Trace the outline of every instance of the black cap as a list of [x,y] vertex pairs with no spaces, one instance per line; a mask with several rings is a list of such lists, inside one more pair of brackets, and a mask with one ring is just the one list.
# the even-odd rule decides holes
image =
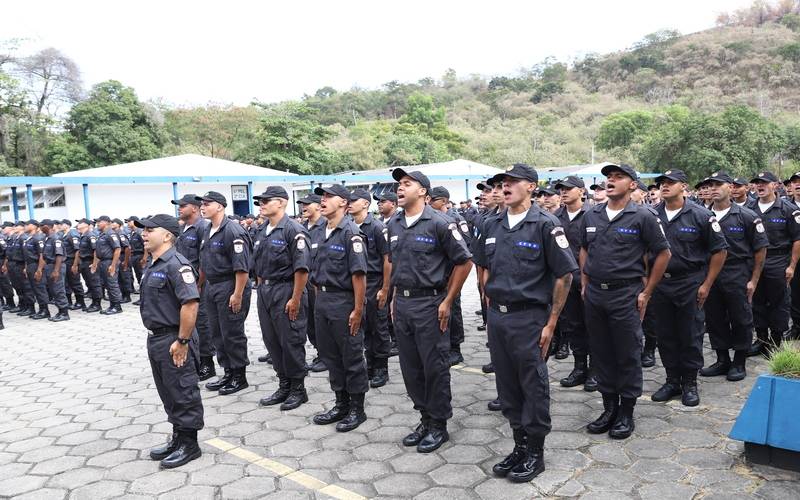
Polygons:
[[537,194],[552,195],[550,196],[557,194],[557,193],[553,185],[549,184],[548,184],[544,186],[539,186],[537,189]]
[[492,189],[492,187],[493,183],[492,183],[491,179],[488,180],[483,182],[479,182],[477,185],[477,189],[481,190],[482,191],[488,189]]
[[298,202],[295,203],[302,204],[308,204],[317,203],[317,204],[321,203],[321,197],[318,195],[313,193],[309,193],[309,194],[302,198],[296,201]]
[[17,226],[21,226],[24,227],[27,223],[26,221],[19,220],[13,225]]
[[171,200],[171,203],[175,205],[186,205],[190,204],[193,205],[200,206],[200,201],[195,194],[186,194],[178,200]]
[[93,224],[94,222],[93,220],[85,218],[80,218],[82,219],[76,219],[77,224],[78,223]]
[[111,222],[111,218],[105,215],[103,215],[95,219],[94,220],[95,223],[100,221]]
[[254,196],[253,199],[258,200],[267,199],[280,198],[288,200],[289,196],[287,192],[283,187],[279,186],[268,186],[262,194]]
[[795,179],[800,179],[800,172],[795,172],[787,179],[790,181],[794,180]]
[[534,183],[538,182],[538,175],[533,167],[522,163],[517,163],[505,169],[505,172],[494,175],[491,180],[492,184],[501,183],[504,177],[511,177],[526,180]]
[[13,222],[9,221],[4,221],[2,225],[3,228],[9,227],[13,227],[15,225]]
[[750,182],[781,182],[774,173],[768,171],[764,171],[757,174]]
[[567,188],[574,188],[572,187],[584,188],[585,184],[582,179],[573,175],[571,175],[555,182],[554,186],[556,189]]
[[52,226],[56,224],[56,222],[51,219],[42,219],[39,223],[40,226]]
[[723,171],[719,171],[713,173],[709,176],[704,179],[705,182],[712,182],[729,183],[734,184],[734,179],[729,175]]
[[449,200],[450,196],[449,191],[445,188],[441,186],[436,186],[431,189],[429,194],[432,200],[443,198]]
[[34,225],[39,226],[40,224],[39,220],[31,219],[27,221],[26,220],[26,225]]
[[647,186],[643,183],[641,179],[637,179],[637,189],[641,190],[642,191],[647,192]]
[[176,236],[180,234],[180,226],[178,222],[178,219],[173,216],[165,214],[156,214],[156,215],[142,219],[138,219],[134,221],[134,226],[141,228],[162,228],[170,232]]
[[135,221],[139,219],[139,217],[138,217],[134,215],[130,216],[123,221],[127,222],[130,222]]
[[407,176],[418,182],[421,186],[425,188],[430,192],[431,188],[430,181],[426,175],[419,171],[414,171],[408,172],[400,168],[395,168],[392,172],[392,176],[395,180],[400,181],[403,177]]
[[350,194],[350,201],[355,201],[359,199],[363,199],[371,203],[372,199],[371,193],[367,190],[363,188],[357,188]]
[[608,164],[601,169],[602,175],[607,176],[612,172],[616,171],[620,172],[634,180],[638,180],[638,175],[633,167],[629,165],[625,164],[615,165],[617,164]]
[[697,182],[694,186],[695,189],[699,189],[709,184],[709,182],[706,177]]
[[746,178],[740,177],[734,177],[732,183],[736,185],[745,186],[749,184],[750,183]]
[[688,176],[682,170],[674,169],[670,169],[661,174],[657,176],[655,180],[656,184],[660,184],[664,180],[671,180],[677,182],[681,182],[685,183],[688,182]]
[[658,189],[658,186],[655,184],[650,184],[647,186],[647,190],[649,191],[653,189]]
[[63,219],[59,222],[62,224],[68,225],[71,226],[72,224],[72,222],[68,219]]
[[199,201],[210,202],[216,202],[220,204],[224,207],[227,207],[227,201],[224,195],[218,192],[213,191],[209,191],[201,196],[195,196],[195,200]]
[[332,184],[331,186],[325,187],[320,186],[315,188],[314,193],[321,196],[326,193],[333,196],[338,196],[346,200],[350,200],[350,193],[343,185],[339,184]]
[[123,225],[123,221],[118,218],[113,218],[111,222],[120,225],[120,226]]
[[595,190],[606,190],[606,185],[605,181],[604,181],[597,184],[593,184],[590,186],[590,190],[594,191]]
[[254,214],[248,214],[244,217],[247,219],[254,219],[256,218]]
[[388,191],[383,193],[379,196],[374,196],[375,201],[389,201],[395,203],[397,203],[397,194],[391,191]]

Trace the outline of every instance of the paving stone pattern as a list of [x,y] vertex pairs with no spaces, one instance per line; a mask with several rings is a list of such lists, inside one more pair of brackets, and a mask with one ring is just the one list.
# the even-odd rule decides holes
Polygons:
[[[391,383],[366,395],[369,420],[355,431],[345,434],[311,423],[311,417],[334,403],[325,372],[307,378],[310,402],[292,413],[258,406],[258,399],[277,387],[272,367],[257,362],[248,368],[249,389],[227,398],[203,390],[206,423],[199,439],[217,438],[304,473],[313,478],[371,498],[470,499],[510,500],[543,496],[551,497],[688,499],[693,498],[800,498],[800,475],[743,462],[743,445],[726,437],[758,373],[766,371],[764,360],[748,360],[749,377],[740,383],[701,379],[701,406],[690,410],[677,403],[655,404],[647,397],[660,386],[664,372],[659,366],[645,371],[645,397],[638,404],[635,436],[622,442],[588,434],[582,429],[602,408],[599,394],[557,387],[557,381],[571,370],[571,359],[550,362],[553,431],[546,441],[546,471],[530,484],[517,485],[492,476],[490,467],[512,449],[511,431],[501,414],[489,412],[485,404],[495,396],[494,378],[468,370],[452,370],[454,416],[449,425],[452,440],[435,453],[421,456],[398,442],[418,421],[403,386],[396,357],[390,361]],[[127,305],[124,314],[112,317],[72,313],[73,321],[57,324],[4,314],[6,327],[0,334],[0,498],[39,499],[166,498],[329,498],[325,495],[205,443],[203,457],[178,470],[162,471],[147,456],[149,448],[164,441],[171,429],[160,406],[146,357],[145,334],[136,308]],[[484,333],[476,331],[478,300],[473,274],[462,296],[467,337],[463,349],[466,366],[479,369],[488,359]],[[247,324],[251,360],[264,353],[254,302]]]

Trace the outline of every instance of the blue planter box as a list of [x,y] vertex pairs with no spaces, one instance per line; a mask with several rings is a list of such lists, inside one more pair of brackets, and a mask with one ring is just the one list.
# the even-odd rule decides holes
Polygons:
[[754,386],[729,435],[730,438],[745,442],[746,456],[757,463],[767,463],[784,468],[800,467],[800,405],[800,380],[761,374],[756,380]]

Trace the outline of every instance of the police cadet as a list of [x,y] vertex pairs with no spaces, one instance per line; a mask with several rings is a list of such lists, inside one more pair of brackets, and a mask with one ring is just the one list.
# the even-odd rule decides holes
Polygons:
[[54,229],[56,222],[49,219],[43,219],[40,225],[41,231],[45,237],[43,250],[42,254],[45,262],[44,272],[42,278],[46,285],[48,294],[58,309],[57,315],[49,318],[51,322],[69,321],[69,306],[66,295],[65,284],[66,267],[65,262],[65,253],[61,237]]
[[6,259],[8,247],[8,240],[13,230],[14,224],[10,220],[2,223],[2,231],[0,231],[0,291],[2,294],[2,311],[8,311],[16,308],[14,296],[14,288],[11,282],[10,275],[6,264]]
[[76,267],[73,272],[73,265],[76,261],[80,245],[80,234],[76,229],[71,227],[72,223],[67,219],[63,219],[61,223],[63,230],[62,241],[64,253],[65,273],[65,288],[68,288],[75,296],[75,302],[68,308],[72,310],[84,310],[87,308],[84,297],[86,293],[83,286],[80,273]]
[[[393,178],[399,182],[397,192],[398,202],[403,211],[389,220],[388,229],[392,267],[391,285],[394,289],[393,311],[395,332],[400,353],[400,364],[406,389],[416,409],[421,413],[421,423],[402,441],[405,446],[417,446],[417,451],[423,453],[433,452],[448,440],[447,420],[452,417],[449,360],[450,343],[448,326],[451,306],[460,291],[472,265],[471,255],[456,224],[447,222],[424,202],[431,189],[429,179],[419,171],[408,172],[396,167],[392,172]],[[445,273],[448,261],[454,266],[448,280]]]
[[[481,191],[480,199],[481,205],[481,210],[473,220],[473,240],[477,240],[480,236],[482,225],[484,220],[495,212],[496,206],[492,197],[492,190],[491,181],[477,183],[477,189]],[[475,263],[478,288],[481,306],[480,314],[482,319],[482,325],[477,326],[478,331],[486,331],[486,318],[487,314],[481,275],[482,269],[479,264]],[[483,373],[494,373],[493,363],[490,362],[482,367]]]
[[[573,370],[564,378],[560,380],[560,385],[564,387],[573,387],[583,384],[586,392],[597,391],[597,383],[590,367],[588,341],[584,319],[583,300],[581,296],[581,287],[580,272],[577,268],[573,275],[570,290],[559,321],[559,327],[565,339],[564,340],[572,349],[574,364]],[[554,214],[563,228],[574,257],[577,263],[579,257],[582,234],[582,221],[588,207],[584,204],[585,182],[577,176],[568,176],[555,183],[555,188],[560,191],[562,205]]]
[[[636,401],[642,392],[642,368],[641,364],[642,334],[641,321],[646,311],[648,302],[670,259],[669,245],[657,217],[646,207],[630,201],[631,192],[637,188],[637,173],[628,165],[607,164],[600,172],[606,176],[605,191],[608,201],[594,206],[584,214],[580,259],[586,326],[599,390],[602,394],[604,410],[601,416],[587,426],[588,432],[596,434],[608,432],[611,438],[620,439],[628,438],[634,430],[633,412]],[[654,259],[644,286],[645,270],[644,256],[648,253]]]
[[140,312],[143,324],[148,331],[147,346],[149,360],[155,384],[169,421],[173,427],[172,435],[168,443],[150,450],[150,459],[159,460],[161,468],[176,468],[202,456],[197,440],[197,432],[204,427],[203,408],[198,383],[197,371],[199,367],[197,337],[195,326],[199,297],[196,281],[196,273],[188,259],[175,251],[174,244],[180,230],[177,218],[163,214],[159,214],[152,217],[133,221],[139,227],[144,228],[143,241],[153,260],[145,270],[140,287]]
[[388,305],[391,264],[389,260],[388,232],[384,224],[369,213],[372,196],[366,189],[359,188],[354,190],[351,196],[348,211],[366,241],[367,280],[365,313],[363,322],[366,359],[370,386],[375,388],[384,386],[389,381],[388,368],[388,359],[390,355],[391,345],[388,322]]
[[111,228],[117,235],[119,239],[121,251],[119,265],[118,280],[122,297],[122,303],[131,303],[131,294],[134,292],[133,275],[131,267],[131,257],[132,251],[128,237],[123,225],[123,221],[115,217],[111,222]]
[[300,224],[287,216],[286,211],[289,195],[283,187],[270,186],[260,195],[254,197],[259,203],[260,213],[266,220],[266,225],[257,234],[253,252],[253,266],[257,280],[257,309],[263,340],[270,354],[279,382],[278,389],[271,395],[260,400],[260,404],[266,406],[281,404],[280,410],[293,410],[309,400],[303,384],[306,376],[305,351],[307,308],[308,297],[306,287],[311,262],[310,243],[307,232]]
[[[186,194],[178,200],[171,200],[172,204],[178,206],[179,219],[183,224],[175,245],[175,250],[188,259],[197,272],[201,272],[200,259],[201,242],[208,224],[200,212],[200,203],[197,199],[195,194]],[[199,379],[203,381],[215,376],[216,372],[213,357],[215,353],[215,349],[208,321],[207,306],[204,295],[206,289],[202,289],[196,322],[198,337],[200,362]]]
[[246,367],[249,363],[244,323],[249,312],[251,296],[249,273],[252,244],[246,230],[238,223],[225,217],[226,198],[218,192],[210,191],[196,198],[201,204],[202,216],[209,221],[202,236],[200,254],[200,284],[204,289],[202,293],[207,309],[208,323],[216,349],[217,359],[226,373],[216,381],[207,383],[206,388],[222,395],[232,394],[249,386],[246,377]]
[[27,221],[25,228],[27,238],[24,244],[23,253],[25,257],[25,270],[29,284],[34,293],[36,301],[39,306],[39,312],[28,316],[35,320],[49,318],[50,316],[48,307],[49,299],[46,280],[44,278],[45,261],[43,255],[45,237],[39,230],[40,223],[36,220],[32,219]]
[[680,395],[683,406],[697,406],[700,401],[697,385],[697,374],[703,365],[703,306],[726,258],[728,245],[716,216],[704,207],[684,199],[687,177],[683,171],[675,169],[666,171],[654,180],[659,186],[663,202],[655,207],[669,244],[672,255],[662,280],[656,288],[648,308],[654,316],[660,356],[666,372],[666,383],[650,397],[653,401],[664,402]]
[[[397,213],[397,196],[395,192],[389,191],[384,191],[381,195],[372,197],[378,204],[379,221],[385,225],[383,226],[388,226],[388,221]],[[392,315],[389,313],[387,319],[391,345],[390,346],[390,357],[399,355],[399,353],[394,332],[393,321]],[[393,290],[390,286],[389,291],[389,295],[387,299],[387,304],[391,304],[393,299]]]
[[[725,376],[730,381],[742,380],[746,375],[746,354],[749,349],[753,331],[752,298],[760,278],[769,242],[762,221],[754,212],[731,201],[732,178],[724,172],[716,172],[709,177],[711,195],[713,202],[712,209],[721,227],[729,246],[725,263],[707,298],[705,305],[706,325],[711,345],[717,356],[717,361],[700,371],[700,376]],[[731,362],[730,350],[734,350],[734,358]]]
[[761,172],[750,181],[755,184],[758,196],[749,206],[761,220],[765,228],[769,242],[763,271],[754,294],[752,304],[754,323],[757,338],[752,345],[748,355],[766,354],[770,348],[779,346],[785,333],[789,330],[790,308],[789,285],[794,275],[797,262],[800,257],[800,210],[792,204],[777,197],[775,191],[779,181],[772,172]]
[[7,261],[6,266],[13,286],[17,294],[18,300],[17,306],[8,312],[15,313],[19,316],[29,316],[35,313],[34,305],[35,301],[34,293],[27,278],[25,267],[24,246],[25,241],[24,232],[24,223],[20,221],[15,224],[9,237],[7,249]]
[[124,220],[128,228],[127,234],[131,249],[131,259],[130,266],[137,282],[140,287],[142,277],[143,269],[146,265],[145,251],[143,239],[141,234],[142,230],[136,227],[134,223],[138,218],[137,216],[131,216]]
[[[305,226],[310,237],[311,244],[312,274],[313,272],[313,260],[320,242],[324,240],[327,221],[321,214],[321,196],[310,193],[296,202],[300,207]],[[310,275],[307,284],[308,303],[307,326],[307,338],[314,348],[316,353],[311,363],[307,365],[307,369],[313,372],[322,372],[327,370],[324,362],[319,355],[319,350],[317,346],[316,333],[314,314],[316,298],[316,292],[313,282],[313,276]]]
[[327,412],[316,415],[313,420],[315,424],[324,425],[339,421],[336,427],[337,431],[347,432],[356,428],[365,421],[364,398],[369,386],[364,355],[364,337],[362,321],[366,297],[366,244],[356,224],[346,214],[351,194],[343,185],[335,184],[328,187],[315,187],[315,194],[322,196],[321,208],[322,214],[327,220],[324,232],[324,239],[318,243],[314,260],[312,278],[317,289],[315,320],[319,353],[328,369],[331,388],[335,393],[336,399],[335,405]]
[[81,234],[79,242],[78,251],[72,264],[72,273],[80,273],[86,285],[91,302],[84,312],[92,313],[101,311],[102,287],[101,280],[99,274],[92,271],[95,251],[98,234],[93,227],[93,221],[85,218],[76,220],[77,224],[77,230]]
[[94,260],[91,269],[92,273],[98,273],[102,286],[107,290],[110,303],[110,307],[99,313],[106,315],[118,314],[122,312],[121,304],[122,296],[119,285],[118,277],[121,248],[119,236],[111,229],[111,219],[104,215],[94,219],[98,230],[98,234],[95,244]]

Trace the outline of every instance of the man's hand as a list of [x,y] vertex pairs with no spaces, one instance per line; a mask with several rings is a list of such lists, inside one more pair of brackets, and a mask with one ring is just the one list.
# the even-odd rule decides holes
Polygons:
[[182,367],[185,363],[187,358],[188,352],[188,344],[183,345],[176,340],[171,345],[169,351],[170,354],[176,367]]
[[291,299],[286,303],[285,310],[291,322],[292,321],[296,321],[299,313],[299,301],[293,298],[289,298]]
[[50,275],[51,280],[54,281],[58,280],[60,275],[60,272],[58,268],[56,267],[55,266],[51,274]]
[[7,265],[4,264],[1,269],[2,271],[2,273],[7,273],[8,271]]
[[754,293],[756,289],[756,285],[755,284],[752,280],[747,282],[746,287],[746,294],[748,302],[752,304],[752,301]]
[[794,276],[795,271],[795,267],[790,265],[786,269],[785,274],[787,286],[789,286]]
[[229,306],[231,310],[234,314],[238,314],[240,312],[242,303],[242,296],[240,295],[232,294],[229,299]]
[[97,270],[97,265],[95,265],[94,263],[90,265],[90,272],[93,274],[95,274]]
[[356,336],[361,326],[362,316],[363,311],[360,309],[354,309],[349,316],[348,324],[350,328],[350,336]]
[[638,296],[637,301],[637,307],[640,313],[640,321],[643,321],[646,311],[647,306],[650,299],[650,295],[645,292],[641,292]]
[[142,268],[146,267],[147,263],[147,259],[146,258],[142,258],[140,261],[140,264]]
[[74,264],[71,267],[71,272],[73,275],[77,275],[78,273],[78,265]]
[[451,309],[451,304],[445,300],[439,305],[438,310],[438,317],[440,328],[442,334],[447,331],[449,324]]
[[123,271],[127,271],[128,269],[128,264],[123,262],[121,265],[122,272]]
[[389,292],[388,288],[383,288],[378,291],[376,298],[378,302],[378,305],[377,303],[379,309],[383,309],[386,305],[387,300],[388,298]]
[[113,278],[115,276],[116,272],[116,266],[112,265],[110,265],[107,270],[107,274],[111,277]]
[[34,276],[35,281],[39,282],[41,279],[42,275],[42,271],[37,269],[37,271],[35,271]]
[[697,298],[698,308],[702,308],[708,296],[710,291],[710,287],[704,284],[699,287],[697,294]]
[[554,333],[555,327],[547,324],[543,328],[540,337],[539,345],[541,358],[544,360],[546,360]]

